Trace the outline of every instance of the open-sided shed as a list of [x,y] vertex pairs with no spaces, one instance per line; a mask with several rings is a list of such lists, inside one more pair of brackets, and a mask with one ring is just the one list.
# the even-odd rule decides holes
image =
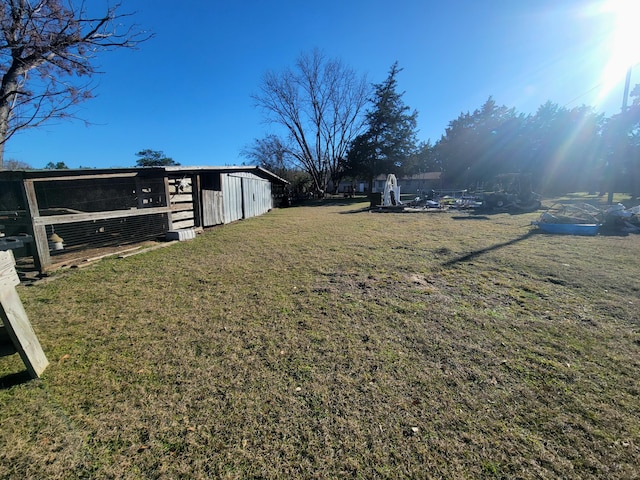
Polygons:
[[131,244],[157,238],[172,230],[209,227],[263,214],[274,208],[274,191],[288,183],[276,175],[260,167],[183,167],[179,166],[117,169],[48,170],[28,171],[0,171],[0,232],[4,233],[5,249],[10,247],[9,239],[21,243],[29,243],[28,251],[33,257],[36,268],[45,272],[53,263],[51,258],[62,251],[81,251],[96,248]]

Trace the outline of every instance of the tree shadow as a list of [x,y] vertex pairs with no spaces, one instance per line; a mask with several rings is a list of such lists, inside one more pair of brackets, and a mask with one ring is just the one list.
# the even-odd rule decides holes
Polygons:
[[467,262],[482,255],[498,249],[506,247],[520,242],[529,238],[539,233],[534,230],[529,230],[528,232],[520,236],[506,242],[498,244],[468,253],[464,255],[454,258],[442,263],[442,267],[447,267],[462,263]]
[[346,214],[353,214],[369,212],[371,211],[371,208],[368,206],[362,208],[351,210],[339,212],[339,214],[343,215]]
[[0,377],[0,390],[5,390],[14,387],[14,386],[26,383],[32,380],[31,374],[26,370],[20,372],[9,374]]
[[467,216],[452,216],[451,218],[454,220],[489,220],[489,217],[485,215],[469,215]]
[[282,208],[311,207],[345,206],[356,204],[359,204],[370,201],[367,198],[359,196],[353,197],[345,197],[337,195],[335,196],[330,196],[320,199],[307,199],[293,200],[291,205]]

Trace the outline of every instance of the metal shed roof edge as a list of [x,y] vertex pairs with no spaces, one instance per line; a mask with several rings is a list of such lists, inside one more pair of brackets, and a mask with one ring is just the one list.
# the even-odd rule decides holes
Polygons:
[[133,174],[140,172],[190,173],[201,172],[256,172],[258,175],[266,177],[271,181],[275,183],[288,184],[289,182],[270,171],[261,167],[255,166],[160,166],[156,167],[139,167],[119,168],[97,169],[53,169],[31,170],[8,170],[0,171],[0,179],[9,180],[46,178],[77,176],[92,176],[114,174]]

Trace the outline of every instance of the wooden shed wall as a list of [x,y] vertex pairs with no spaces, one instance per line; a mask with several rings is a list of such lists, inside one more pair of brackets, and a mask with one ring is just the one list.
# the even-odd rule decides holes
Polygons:
[[[12,191],[11,199],[6,195],[1,196],[4,207],[15,207],[13,214],[9,215],[11,208],[4,214],[11,222],[6,232],[16,234],[25,233],[33,236],[32,252],[35,266],[44,272],[52,265],[52,256],[87,250],[93,248],[118,246],[139,242],[162,235],[169,227],[171,212],[167,202],[167,194],[162,172],[150,170],[144,172],[130,171],[118,171],[94,174],[67,172],[58,176],[50,172],[7,175],[13,186],[3,192]],[[59,243],[64,244],[64,249],[54,248],[48,240],[54,233],[64,241]]]
[[223,195],[221,191],[202,189],[203,226],[208,227],[223,224],[224,222],[223,199]]
[[[3,232],[10,235],[24,233],[33,235],[34,264],[42,271],[46,270],[53,264],[51,256],[98,247],[122,245],[159,237],[168,230],[219,225],[264,214],[273,208],[272,185],[268,178],[247,171],[193,170],[123,169],[91,172],[66,172],[56,176],[52,172],[7,174],[3,171],[0,177],[0,218],[4,225]],[[63,238],[64,250],[53,250],[47,239],[54,233]]]
[[199,225],[196,213],[194,198],[194,194],[198,193],[194,191],[193,184],[193,179],[191,175],[173,175],[168,177],[168,185],[171,210],[171,229],[180,229],[191,228]]

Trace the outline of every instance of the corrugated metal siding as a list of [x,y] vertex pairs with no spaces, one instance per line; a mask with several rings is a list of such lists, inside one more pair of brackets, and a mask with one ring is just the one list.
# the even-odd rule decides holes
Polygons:
[[229,223],[244,218],[249,218],[264,214],[273,208],[273,203],[271,191],[271,183],[267,180],[261,178],[250,173],[238,172],[239,173],[225,174],[222,175],[222,190],[224,199],[223,203],[224,217],[224,222]]
[[271,186],[270,182],[262,179],[254,178],[243,178],[243,191],[244,213],[245,218],[249,218],[261,215],[269,211],[272,207]]
[[242,197],[242,179],[237,176],[229,174],[223,174],[221,177],[222,190],[224,199],[223,203],[224,223],[230,223],[239,220],[243,218]]

